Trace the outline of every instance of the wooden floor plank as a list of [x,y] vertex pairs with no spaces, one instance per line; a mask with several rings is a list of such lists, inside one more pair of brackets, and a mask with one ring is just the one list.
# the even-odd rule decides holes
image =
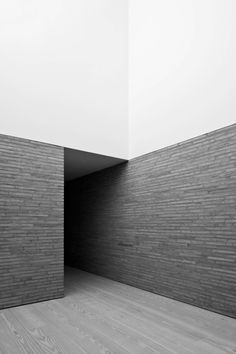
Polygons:
[[[84,283],[81,284],[83,290],[80,290],[80,296],[79,300],[81,301],[82,293],[83,291],[86,297],[90,297],[92,292],[95,299],[100,300],[104,302],[104,304],[109,304],[116,308],[120,311],[120,310],[128,312],[130,316],[131,315],[139,318],[139,320],[145,320],[153,324],[154,327],[158,325],[160,327],[158,331],[161,335],[164,329],[164,336],[170,337],[171,332],[173,337],[173,333],[180,337],[179,340],[183,343],[185,342],[185,338],[196,340],[200,343],[200,341],[208,343],[206,345],[208,348],[210,343],[214,349],[215,346],[215,353],[219,348],[227,350],[228,342],[220,339],[209,334],[198,328],[194,327],[190,324],[186,325],[182,320],[177,322],[171,318],[163,315],[156,311],[145,308],[141,305],[128,301],[124,298],[101,291],[93,287],[89,287]],[[99,306],[98,302],[97,304],[98,308]],[[90,290],[93,289],[93,292]]]
[[236,320],[169,299],[107,279],[68,267],[65,277],[65,298],[17,307],[0,311],[0,354],[39,354],[43,353],[64,354],[155,354],[232,354],[236,352]]
[[[185,324],[188,323],[188,327],[194,326],[192,327],[199,330],[202,329],[204,333],[212,333],[213,336],[221,337],[225,340],[234,342],[236,330],[236,321],[228,317],[220,315],[201,309],[197,307],[189,306],[183,303],[161,296],[157,296],[149,292],[145,291],[126,285],[98,276],[83,272],[80,281],[80,288],[84,283],[90,286],[93,286],[95,291],[99,289],[101,291],[110,293],[118,297],[119,295],[124,300],[129,300],[133,304],[137,303],[139,307],[142,305],[146,308],[148,308],[152,311],[158,312],[161,316],[165,316],[173,321],[181,322]],[[72,280],[77,271],[73,269],[70,274],[70,279]],[[76,283],[70,281],[75,290],[76,288]],[[91,276],[93,277],[93,282],[89,281]]]

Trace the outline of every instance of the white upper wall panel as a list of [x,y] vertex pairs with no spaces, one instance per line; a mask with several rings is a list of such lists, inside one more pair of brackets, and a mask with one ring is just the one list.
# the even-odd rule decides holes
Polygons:
[[130,0],[129,35],[129,102],[130,132],[130,157],[137,156],[231,124],[236,121],[236,1],[228,0]]
[[0,133],[31,139],[122,158],[126,158],[128,151],[128,8],[126,0],[9,0],[0,2]]

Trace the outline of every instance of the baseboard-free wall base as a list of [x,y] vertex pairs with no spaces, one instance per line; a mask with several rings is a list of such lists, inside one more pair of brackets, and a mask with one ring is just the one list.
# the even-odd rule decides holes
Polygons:
[[236,317],[236,283],[235,258],[236,236],[235,227],[236,183],[235,179],[236,171],[236,124],[136,158],[126,163],[78,179],[67,184],[65,190],[65,260],[68,265],[171,298],[232,317]]
[[64,151],[62,147],[4,135],[0,135],[0,269],[0,309],[61,297],[64,295]]
[[44,299],[43,296],[40,300],[36,299],[21,303],[18,301],[17,300],[16,305],[12,304],[14,305],[10,304],[8,307],[7,305],[3,306],[0,310],[10,309],[19,307],[21,306],[33,304],[53,300],[64,298],[65,295],[64,290],[61,294],[51,295],[50,297],[46,296],[45,297]]
[[158,293],[157,291],[153,291],[148,289],[141,286],[135,286],[130,283],[126,281],[121,281],[115,280],[114,275],[113,277],[109,276],[101,275],[103,274],[98,273],[98,271],[89,272],[86,270],[79,267],[75,264],[76,265],[70,265],[69,263],[73,264],[72,263],[72,262],[67,261],[67,264],[65,264],[65,268],[70,269],[78,270],[79,271],[86,272],[93,276],[93,275],[112,280],[117,282],[118,283],[127,285],[137,289],[143,290],[149,293],[159,295],[171,300],[179,301],[179,302],[184,304],[194,306],[192,307],[208,311],[212,313],[213,313],[225,316],[228,318],[236,319],[236,316],[231,314],[225,314],[221,311],[215,310],[217,309],[212,309],[212,307],[206,307],[197,305],[199,304],[194,304],[190,301],[182,300],[177,300],[176,297],[171,296],[164,294]]

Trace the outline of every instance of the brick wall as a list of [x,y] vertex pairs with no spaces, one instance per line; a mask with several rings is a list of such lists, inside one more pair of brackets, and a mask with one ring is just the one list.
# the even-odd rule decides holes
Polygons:
[[0,135],[0,308],[19,305],[63,296],[64,288],[64,257],[63,253],[64,233],[64,150],[60,147],[4,135]]
[[236,124],[164,149],[150,153],[134,159],[127,163],[101,171],[68,183],[66,187],[65,226],[65,256],[67,264],[123,282],[159,294],[227,315],[236,317],[236,231],[235,227],[236,217]]

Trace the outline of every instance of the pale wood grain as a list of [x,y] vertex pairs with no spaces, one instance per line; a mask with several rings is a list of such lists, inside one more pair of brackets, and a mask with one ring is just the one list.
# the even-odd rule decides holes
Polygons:
[[232,354],[236,352],[236,320],[169,299],[107,279],[71,268],[67,268],[65,278],[65,298],[17,307],[0,311],[0,353],[5,354],[39,354],[44,353],[77,354],[131,354],[225,354]]

